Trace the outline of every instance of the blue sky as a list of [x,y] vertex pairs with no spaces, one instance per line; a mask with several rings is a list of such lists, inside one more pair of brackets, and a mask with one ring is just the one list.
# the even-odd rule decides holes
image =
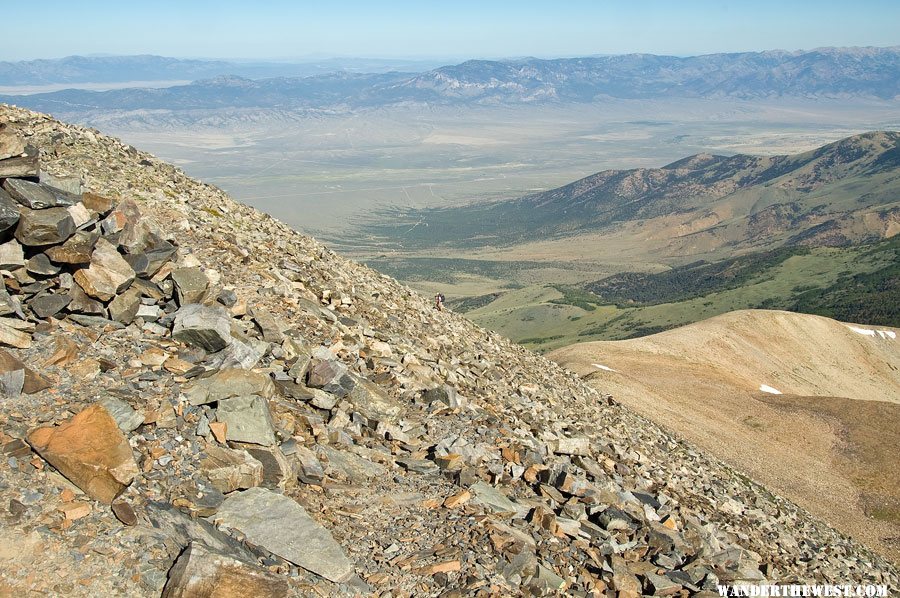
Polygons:
[[0,60],[50,58],[76,54],[154,54],[183,57],[288,58],[335,56],[456,58],[534,56],[542,57],[639,52],[681,55],[767,49],[806,49],[823,46],[900,45],[900,0],[794,0],[680,0],[508,1],[432,0],[382,2],[353,0],[312,2],[207,0],[75,1],[43,0],[38,6],[16,0],[3,8],[4,24],[0,44]]

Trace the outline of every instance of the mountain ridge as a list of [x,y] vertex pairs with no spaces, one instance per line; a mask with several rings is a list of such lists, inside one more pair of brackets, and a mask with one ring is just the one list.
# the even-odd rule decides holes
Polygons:
[[[816,50],[797,53],[757,52],[681,57],[636,54],[596,57],[502,61],[474,60],[399,77],[364,77],[354,86],[332,90],[332,94],[308,95],[304,91],[330,85],[329,74],[299,78],[260,79],[252,101],[255,108],[289,106],[294,109],[361,109],[405,104],[426,105],[474,105],[529,104],[547,102],[601,102],[606,98],[641,99],[667,97],[705,98],[828,97],[850,96],[892,100],[900,96],[900,47],[885,48]],[[93,110],[132,110],[156,106],[162,97],[173,110],[185,109],[185,103],[194,100],[193,108],[214,109],[232,105],[215,94],[222,89],[200,81],[161,93],[148,90],[131,90],[130,95],[108,92],[77,92],[70,90],[26,96],[2,96],[0,100],[35,109],[71,113]],[[237,65],[227,74],[217,68],[216,75],[247,73]]]

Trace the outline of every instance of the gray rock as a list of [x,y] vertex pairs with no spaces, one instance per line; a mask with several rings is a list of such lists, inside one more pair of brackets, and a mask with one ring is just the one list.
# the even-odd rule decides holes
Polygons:
[[169,572],[168,579],[162,593],[162,598],[195,598],[219,596],[226,597],[243,597],[263,596],[271,598],[279,598],[288,596],[289,588],[287,579],[269,572],[251,563],[244,562],[223,554],[211,551],[203,544],[195,541],[190,544],[179,557]]
[[26,269],[29,273],[44,276],[52,276],[58,274],[61,270],[61,268],[52,263],[49,258],[45,253],[39,253],[28,259],[25,265]]
[[28,302],[28,306],[37,317],[44,319],[55,316],[67,306],[71,301],[71,296],[60,294],[49,294],[36,297]]
[[192,303],[199,303],[205,294],[209,284],[209,280],[200,268],[191,267],[175,269],[172,273],[171,277],[175,287],[177,301],[181,306]]
[[555,450],[556,454],[590,456],[590,439],[586,437],[576,437],[574,438],[561,438],[557,441]]
[[3,187],[15,201],[32,210],[43,210],[49,208],[73,206],[80,201],[80,197],[62,190],[43,184],[15,178],[9,178],[3,183]]
[[175,315],[172,337],[176,340],[198,347],[210,352],[218,352],[233,342],[230,329],[230,316],[222,307],[210,307],[199,304],[188,304],[177,311]]
[[268,399],[273,397],[275,393],[275,387],[270,377],[265,374],[237,368],[231,368],[218,371],[211,376],[196,379],[185,392],[186,397],[189,403],[196,406],[207,404],[238,396],[257,395]]
[[116,296],[109,304],[108,307],[109,315],[112,320],[120,322],[124,324],[129,324],[134,320],[141,305],[141,290],[133,287]]
[[329,472],[336,470],[352,482],[360,485],[371,479],[386,475],[387,469],[382,465],[351,452],[336,449],[327,445],[318,447],[319,452],[327,460]]
[[317,485],[321,484],[325,476],[325,470],[313,451],[306,447],[298,446],[294,454],[298,467],[297,471],[300,481],[307,484],[313,484]]
[[279,344],[283,341],[284,337],[282,330],[282,326],[274,316],[263,310],[258,308],[251,309],[251,316],[261,332],[263,339],[267,342]]
[[74,285],[69,291],[68,296],[72,299],[66,309],[71,313],[90,315],[106,315],[106,309],[102,303],[89,297],[78,285]]
[[439,472],[440,468],[433,462],[425,459],[401,458],[396,460],[396,463],[408,471],[423,474],[434,474]]
[[126,402],[118,398],[109,396],[102,399],[99,402],[113,418],[122,432],[127,434],[138,428],[144,422],[144,414],[134,409]]
[[309,366],[307,385],[313,388],[319,388],[338,397],[346,397],[356,385],[357,379],[350,374],[346,365],[336,360],[330,360],[314,359]]
[[346,399],[353,405],[356,410],[372,422],[387,422],[395,420],[402,410],[402,405],[376,384],[365,379],[359,378]]
[[128,254],[124,257],[133,267],[139,276],[148,277],[152,276],[158,272],[162,266],[170,260],[176,252],[177,248],[167,241],[159,240],[156,244],[142,252]]
[[10,195],[0,187],[0,232],[5,232],[13,227],[17,224],[20,217],[18,207]]
[[62,176],[54,175],[45,171],[41,170],[39,174],[39,182],[50,187],[60,190],[75,196],[80,196],[83,190],[83,186],[81,178],[76,176]]
[[490,511],[498,513],[519,513],[522,507],[510,499],[496,488],[489,485],[484,482],[478,481],[469,488],[473,493],[475,501],[483,505]]
[[0,244],[0,269],[12,270],[24,266],[25,264],[24,252],[21,244],[13,238],[5,243]]
[[0,373],[0,395],[8,397],[17,397],[22,393],[25,382],[25,369],[17,369]]
[[305,509],[290,498],[263,488],[253,488],[228,497],[212,519],[217,525],[238,531],[250,542],[332,582],[339,583],[349,580],[354,574],[353,566],[329,532],[306,513]]
[[263,472],[262,480],[259,485],[267,488],[284,490],[296,485],[295,472],[291,463],[278,446],[271,446],[241,445],[255,460],[262,464]]
[[15,233],[16,239],[25,246],[41,246],[61,243],[70,237],[75,231],[74,221],[68,211],[64,208],[51,208],[39,210],[32,210],[23,206],[20,210],[20,218]]
[[216,420],[226,424],[226,438],[230,441],[244,442],[268,446],[273,445],[277,443],[271,414],[266,399],[256,395],[249,395],[220,400],[216,413]]

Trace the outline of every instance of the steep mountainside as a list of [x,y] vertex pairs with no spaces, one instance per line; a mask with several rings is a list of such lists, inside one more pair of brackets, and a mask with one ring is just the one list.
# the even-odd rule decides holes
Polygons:
[[[722,582],[871,582],[900,590],[900,576],[893,565],[794,505],[626,409],[554,364],[447,311],[385,276],[352,262],[152,157],[100,134],[19,109],[0,107],[0,121],[8,121],[0,145],[5,191],[3,223],[16,237],[3,244],[6,315],[2,316],[3,370],[0,428],[4,459],[0,464],[0,587],[5,594],[92,595],[201,595],[212,590],[250,595],[414,594],[419,595],[518,595],[562,592],[568,595],[703,594]],[[34,151],[39,149],[44,181],[69,190],[27,185],[20,177],[35,178]]]
[[[809,51],[787,52],[780,51],[679,57],[638,54],[546,60],[536,59],[501,61],[474,60],[417,74],[355,79],[356,85],[335,90],[341,93],[308,93],[308,89],[330,88],[330,77],[278,78],[243,84],[254,93],[248,96],[236,96],[216,84],[203,81],[162,92],[146,89],[118,92],[74,92],[69,90],[37,95],[0,98],[31,108],[62,114],[81,114],[93,110],[178,109],[197,108],[211,109],[252,105],[259,108],[306,108],[325,109],[380,106],[401,104],[484,105],[553,102],[594,102],[609,98],[637,99],[666,97],[695,98],[766,98],[782,96],[805,97],[860,97],[893,100],[900,94],[900,48],[827,48]],[[224,72],[221,64],[198,62],[183,63],[170,59],[172,63],[153,66],[185,73],[198,72],[197,79],[217,75],[267,76],[266,71],[279,66],[232,65]],[[7,70],[12,81],[28,80],[31,68],[48,68],[56,63],[28,66],[0,62],[0,82]],[[139,57],[131,59],[138,62],[134,79],[142,72]],[[285,64],[281,73],[288,77],[293,67]]]
[[734,312],[684,327],[633,340],[576,344],[550,353],[549,357],[615,396],[626,405],[746,471],[856,537],[860,537],[900,555],[900,482],[896,470],[896,456],[900,446],[900,330],[840,323],[823,317],[774,311],[751,310]]
[[[601,233],[607,238],[639,239],[647,254],[663,257],[704,255],[727,246],[729,251],[780,245],[839,245],[861,240],[891,236],[900,230],[900,132],[874,132],[850,137],[806,153],[773,157],[695,155],[660,168],[604,171],[565,186],[514,200],[468,207],[417,211],[402,215],[400,222],[375,228],[374,234],[401,240],[406,248],[441,243],[473,247],[519,244],[535,240]],[[408,222],[424,222],[429,226],[410,231]]]

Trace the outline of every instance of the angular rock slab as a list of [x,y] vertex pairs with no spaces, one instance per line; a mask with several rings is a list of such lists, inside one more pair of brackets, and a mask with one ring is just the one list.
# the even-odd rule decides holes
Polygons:
[[0,123],[0,160],[16,157],[20,156],[25,150],[25,143],[23,138],[19,131],[5,123]]
[[34,210],[41,210],[54,207],[66,207],[74,205],[79,202],[80,197],[41,183],[35,183],[27,180],[10,178],[4,182],[3,187],[13,199],[22,205]]
[[307,514],[304,508],[288,497],[263,488],[253,488],[228,497],[217,512],[211,519],[218,525],[239,531],[250,542],[330,581],[340,583],[349,580],[354,574],[353,565],[346,556],[341,547],[327,530]]
[[200,542],[192,542],[179,557],[168,574],[168,580],[162,592],[162,598],[249,598],[257,596],[271,598],[287,597],[288,593],[288,583],[285,578],[275,575],[255,565],[210,550]]
[[209,352],[216,352],[221,350],[232,343],[229,314],[222,307],[210,307],[199,304],[189,304],[176,311],[172,333],[172,338],[190,345],[198,346]]
[[510,499],[498,489],[487,484],[487,483],[479,481],[472,485],[469,489],[474,494],[475,500],[483,505],[489,510],[496,513],[518,513],[522,507]]
[[90,266],[75,273],[74,279],[87,295],[103,301],[108,301],[127,288],[133,281],[136,273],[118,252],[115,246],[105,239],[101,238],[96,241],[92,254]]
[[216,420],[226,424],[226,438],[230,441],[244,442],[268,446],[274,445],[277,441],[274,434],[274,426],[266,398],[254,395],[249,395],[221,400],[216,411]]
[[185,393],[190,404],[197,406],[219,401],[237,396],[248,395],[256,395],[271,399],[275,393],[275,386],[271,378],[266,374],[238,368],[230,368],[221,370],[206,378],[197,379]]
[[19,213],[18,208],[12,198],[7,192],[0,188],[0,232],[4,232],[17,224],[19,219]]
[[211,445],[203,449],[207,456],[200,463],[200,467],[212,485],[221,492],[228,493],[240,489],[252,488],[261,485],[263,478],[263,465],[244,450],[235,450]]
[[193,267],[177,268],[172,272],[171,277],[174,284],[177,298],[179,305],[184,305],[192,303],[199,303],[202,299],[206,291],[210,281],[200,268]]
[[60,207],[37,210],[21,207],[20,212],[20,218],[15,233],[16,239],[25,246],[41,246],[62,243],[75,232],[75,223],[68,211],[64,208]]
[[100,404],[94,404],[55,428],[37,428],[28,435],[28,442],[41,456],[86,493],[97,500],[109,504],[127,487],[139,472],[130,445],[113,418]]

